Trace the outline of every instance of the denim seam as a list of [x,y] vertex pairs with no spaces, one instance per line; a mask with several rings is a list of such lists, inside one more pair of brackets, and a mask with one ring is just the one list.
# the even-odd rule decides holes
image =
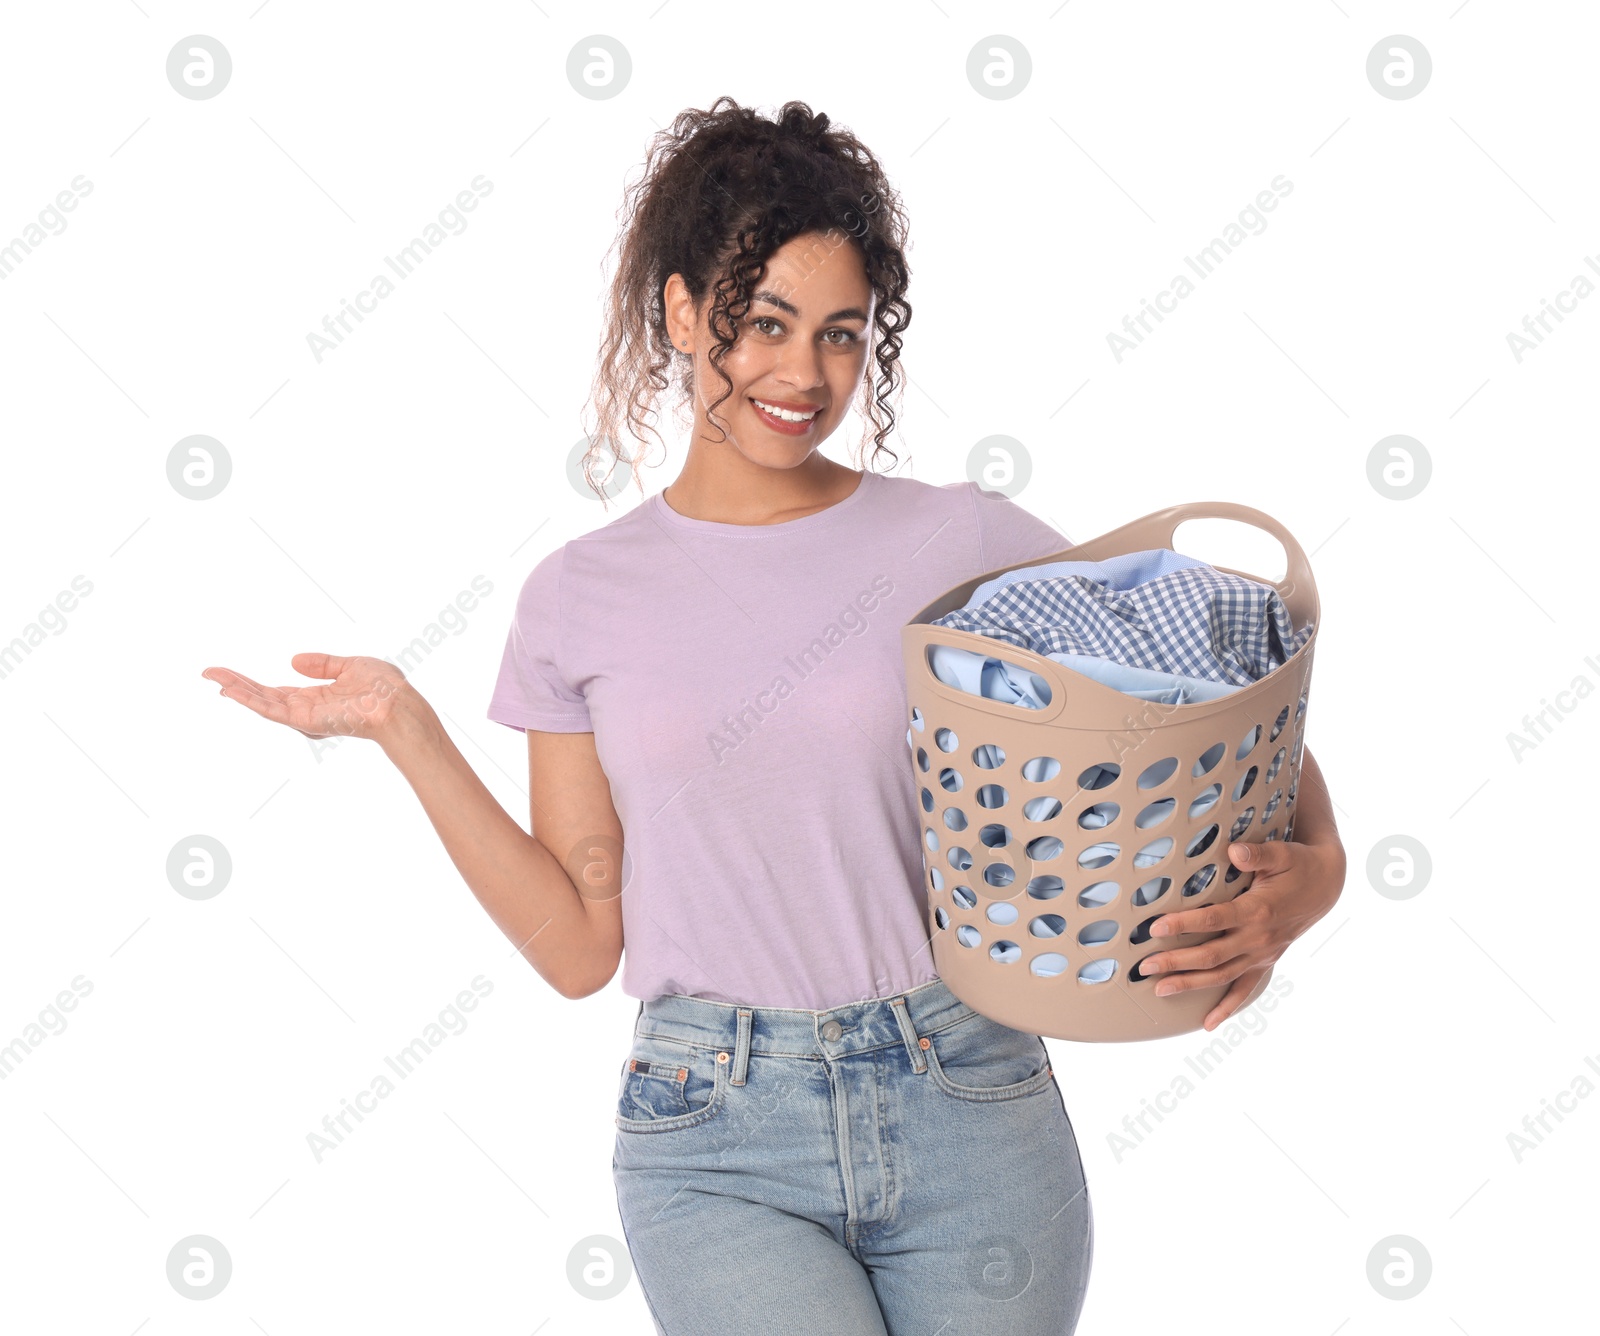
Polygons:
[[[664,1034],[649,1030],[639,1030],[634,1033],[640,1039],[646,1038],[677,1045],[689,1049],[717,1051],[718,1041],[685,1039],[679,1036]],[[819,1051],[794,1051],[766,1048],[756,1048],[752,1037],[749,1053],[773,1057],[820,1059],[835,1056]],[[946,1024],[917,1033],[918,1038],[940,1034],[970,1020],[973,1016],[966,1016]],[[864,1049],[851,1050],[854,1053],[871,1053],[906,1042],[903,1036],[896,1039],[891,1039]]]
[[[871,1003],[882,1003],[890,1001],[893,997],[904,996],[933,988],[942,981],[936,978],[902,993],[862,999],[823,1010],[758,1006],[754,1009],[797,1015],[817,1017],[828,1015],[832,1012]],[[682,994],[664,994],[660,996],[725,1011],[734,1005]],[[645,1003],[641,1001],[638,1014],[643,1015]]]

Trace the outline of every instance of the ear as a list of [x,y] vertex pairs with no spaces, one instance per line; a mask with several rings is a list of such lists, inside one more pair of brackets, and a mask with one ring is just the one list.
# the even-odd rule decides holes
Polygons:
[[690,354],[694,351],[696,332],[696,316],[693,301],[680,273],[672,273],[663,285],[663,309],[668,336],[675,351]]

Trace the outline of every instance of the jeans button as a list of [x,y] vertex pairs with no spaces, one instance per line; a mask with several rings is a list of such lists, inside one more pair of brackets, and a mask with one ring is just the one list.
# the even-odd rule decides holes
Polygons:
[[822,1028],[821,1033],[823,1038],[831,1042],[839,1039],[842,1034],[842,1028],[838,1022],[830,1019]]

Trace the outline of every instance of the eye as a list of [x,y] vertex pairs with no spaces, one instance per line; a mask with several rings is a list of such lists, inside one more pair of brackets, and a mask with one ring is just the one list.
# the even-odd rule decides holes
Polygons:
[[845,339],[835,346],[845,346],[856,343],[860,341],[859,337],[855,332],[841,328],[829,331],[830,334],[837,333],[845,335]]
[[771,317],[759,317],[751,320],[751,326],[759,329],[762,325],[769,324],[776,325],[780,322]]

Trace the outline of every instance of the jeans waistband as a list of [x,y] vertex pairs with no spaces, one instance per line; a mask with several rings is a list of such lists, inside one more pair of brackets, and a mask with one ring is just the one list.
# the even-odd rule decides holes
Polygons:
[[802,1058],[834,1058],[903,1043],[918,1073],[927,1066],[920,1038],[959,1023],[977,1013],[958,999],[939,978],[905,992],[851,1003],[824,1010],[805,1010],[725,1003],[677,994],[665,994],[640,1002],[634,1033],[727,1051],[731,1059],[730,1082],[743,1084],[749,1054]]

